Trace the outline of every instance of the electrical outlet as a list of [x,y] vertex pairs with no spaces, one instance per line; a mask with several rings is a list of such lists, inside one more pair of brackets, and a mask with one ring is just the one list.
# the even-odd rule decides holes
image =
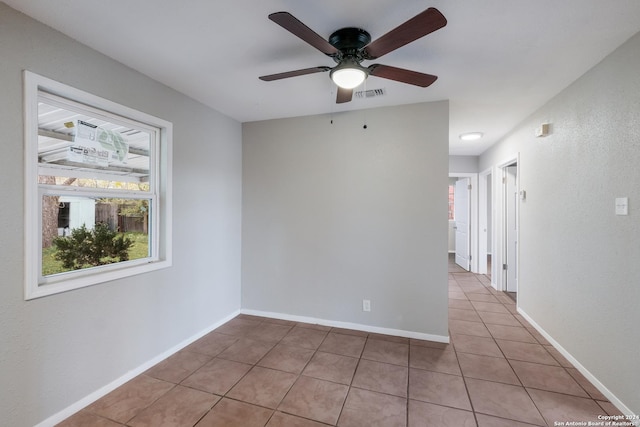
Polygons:
[[363,299],[362,306],[362,310],[366,312],[370,312],[371,310],[371,301],[367,299]]

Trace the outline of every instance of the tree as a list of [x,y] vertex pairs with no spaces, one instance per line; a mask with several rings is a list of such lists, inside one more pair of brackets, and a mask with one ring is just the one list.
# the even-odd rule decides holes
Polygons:
[[129,257],[128,249],[134,244],[132,240],[110,230],[106,224],[100,223],[95,225],[94,230],[88,230],[84,224],[79,228],[73,229],[70,236],[64,237],[57,237],[52,241],[57,250],[54,257],[62,262],[64,268],[77,270],[83,268],[108,264],[118,262],[127,261]]
[[[59,196],[44,196],[42,203],[42,248],[49,248],[53,243],[53,241],[58,235]],[[38,175],[38,183],[41,184],[56,185],[57,183],[56,177],[50,176]],[[77,178],[67,178],[62,185],[71,185]]]
[[[44,196],[42,203],[42,247],[47,248],[51,246],[54,240],[58,235],[58,222],[59,200],[59,196]],[[55,177],[51,176],[39,176],[38,180],[40,184],[47,184],[56,185]]]

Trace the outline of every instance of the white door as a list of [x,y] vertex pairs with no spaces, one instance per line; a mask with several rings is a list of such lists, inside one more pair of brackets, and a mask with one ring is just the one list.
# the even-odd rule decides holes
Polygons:
[[469,221],[469,197],[470,191],[469,186],[470,182],[469,178],[459,178],[455,185],[454,200],[455,239],[455,263],[468,271],[470,268],[470,257],[469,230],[470,226]]
[[505,289],[509,292],[517,292],[518,284],[517,285],[518,253],[518,225],[517,214],[518,202],[517,179],[517,166],[513,165],[505,168],[505,215],[506,219],[505,223],[506,227],[505,233],[506,243],[506,273],[505,271],[506,284]]

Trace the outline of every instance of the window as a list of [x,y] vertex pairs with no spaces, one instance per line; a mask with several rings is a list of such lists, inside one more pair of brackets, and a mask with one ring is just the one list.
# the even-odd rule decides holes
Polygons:
[[25,70],[24,76],[25,112],[25,271],[25,299],[31,299],[171,266],[171,123],[70,87]]

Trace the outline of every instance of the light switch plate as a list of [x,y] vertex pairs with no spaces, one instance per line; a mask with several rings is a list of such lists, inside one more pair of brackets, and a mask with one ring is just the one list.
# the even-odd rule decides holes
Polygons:
[[616,215],[628,215],[628,199],[627,197],[624,197],[620,198],[616,198],[615,201],[615,211]]

